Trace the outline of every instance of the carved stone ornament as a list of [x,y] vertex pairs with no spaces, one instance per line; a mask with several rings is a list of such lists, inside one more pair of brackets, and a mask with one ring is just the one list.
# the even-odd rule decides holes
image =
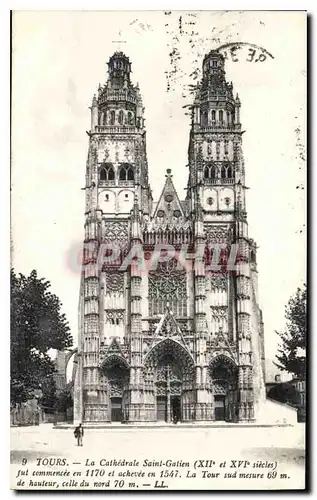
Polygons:
[[178,333],[174,320],[173,322],[171,319],[172,318],[168,318],[164,323],[160,331],[160,335],[166,337],[171,337],[179,334]]
[[223,332],[222,328],[220,328],[218,333],[215,339],[214,343],[214,347],[219,347],[224,348],[228,347],[228,334]]
[[205,228],[206,240],[209,243],[226,243],[228,239],[228,226],[224,225],[205,224]]
[[112,370],[114,366],[115,367],[120,367],[121,370],[126,370],[129,366],[126,358],[127,358],[125,350],[121,345],[116,338],[113,338],[110,344],[105,353],[105,357],[101,362],[101,366],[108,370]]
[[187,346],[181,330],[176,319],[169,308],[167,306],[167,313],[162,317],[157,325],[153,335],[152,345],[159,340],[163,338],[167,339],[172,338],[176,340],[182,344],[188,352],[188,348]]
[[121,381],[111,380],[110,382],[109,380],[110,392],[110,397],[122,397],[123,393],[123,385]]
[[214,319],[218,319],[217,320],[226,318],[227,316],[228,309],[227,306],[210,306],[211,314]]
[[109,158],[109,152],[108,148],[105,148],[104,153],[104,161],[106,162]]
[[122,324],[124,317],[124,311],[116,311],[112,310],[114,311],[106,311],[106,322],[112,324]]
[[227,385],[225,382],[221,382],[217,381],[213,383],[213,394],[216,395],[226,395],[227,391]]
[[105,287],[106,291],[107,294],[112,293],[123,293],[124,291],[124,276],[122,272],[108,272],[106,275],[106,283]]
[[210,290],[213,292],[222,291],[226,291],[228,287],[228,278],[225,276],[220,275],[218,276],[212,276],[209,278],[210,282]]
[[149,296],[161,295],[165,298],[166,302],[172,294],[175,294],[186,297],[187,296],[186,285],[186,276],[180,273],[176,278],[176,274],[173,279],[163,276],[155,275],[151,273],[149,276]]
[[126,243],[129,239],[128,228],[128,223],[120,221],[105,221],[103,229],[103,240],[105,243],[110,242]]

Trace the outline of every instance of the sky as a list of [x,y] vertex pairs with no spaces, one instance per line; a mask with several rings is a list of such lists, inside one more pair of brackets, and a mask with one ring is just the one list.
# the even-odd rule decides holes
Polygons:
[[[305,280],[306,267],[306,16],[304,12],[218,11],[193,12],[135,11],[131,12],[97,11],[17,11],[13,15],[12,104],[12,214],[11,218],[13,251],[12,264],[17,272],[28,274],[34,269],[51,282],[53,292],[60,298],[76,343],[80,274],[79,251],[84,235],[84,190],[88,139],[86,132],[90,127],[90,105],[99,83],[104,84],[107,78],[106,63],[114,51],[120,48],[128,55],[132,64],[132,82],[139,82],[145,108],[149,173],[154,199],[158,199],[165,180],[166,168],[172,169],[174,183],[180,198],[184,198],[187,181],[187,153],[189,134],[189,119],[187,106],[192,103],[191,87],[200,73],[203,54],[227,43],[244,42],[234,58],[226,61],[227,80],[232,81],[241,101],[241,116],[246,175],[249,234],[258,244],[259,300],[263,312],[266,352],[267,358],[274,358],[278,339],[275,331],[285,327],[284,308],[290,297]],[[249,43],[266,50],[273,56],[261,61],[249,61],[251,52]]]

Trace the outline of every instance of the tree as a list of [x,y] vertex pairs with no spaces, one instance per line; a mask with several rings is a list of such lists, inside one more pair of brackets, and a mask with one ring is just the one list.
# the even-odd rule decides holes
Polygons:
[[50,290],[51,285],[49,281],[39,277],[34,269],[29,276],[16,275],[12,268],[11,273],[11,404],[20,403],[34,396],[34,391],[49,386],[48,379],[52,378],[55,371],[55,366],[49,355],[49,349],[61,350],[72,346],[72,339],[70,329],[65,315],[61,313],[61,302]]
[[47,413],[53,414],[56,410],[57,406],[57,400],[58,400],[56,388],[56,383],[52,375],[48,375],[41,383],[41,389],[42,395],[40,399],[41,408]]
[[57,401],[57,410],[62,413],[64,413],[66,417],[67,415],[67,410],[73,406],[73,397],[71,392],[68,387],[67,389],[66,387],[58,396]]
[[292,384],[287,382],[285,383],[281,383],[276,385],[272,387],[268,393],[268,397],[279,402],[296,406],[300,405],[300,397],[298,392]]
[[305,284],[302,289],[298,288],[294,296],[291,297],[285,309],[286,311],[285,315],[287,320],[285,332],[277,332],[281,340],[276,357],[278,362],[274,364],[282,370],[286,371],[301,379],[306,378],[306,342],[307,320],[306,306],[307,298],[307,289]]

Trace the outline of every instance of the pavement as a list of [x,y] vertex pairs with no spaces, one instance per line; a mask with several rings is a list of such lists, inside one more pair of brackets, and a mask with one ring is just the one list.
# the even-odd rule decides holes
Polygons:
[[43,424],[39,426],[11,428],[11,488],[16,489],[64,489],[135,490],[196,490],[303,489],[305,485],[305,424],[298,424],[292,427],[224,427],[202,428],[174,426],[151,428],[130,428],[126,426],[103,429],[85,429],[83,447],[78,447],[73,434],[73,429],[53,428],[52,424]]

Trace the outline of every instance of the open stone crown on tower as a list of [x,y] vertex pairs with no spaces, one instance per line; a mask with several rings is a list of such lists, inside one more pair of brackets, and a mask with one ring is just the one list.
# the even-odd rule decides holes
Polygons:
[[[74,420],[101,424],[111,421],[133,422],[180,421],[252,421],[258,418],[258,410],[265,398],[264,379],[264,347],[262,315],[258,305],[256,251],[256,244],[249,238],[245,201],[245,175],[240,118],[240,99],[233,96],[233,85],[226,81],[223,55],[211,50],[203,59],[203,74],[194,99],[188,153],[189,173],[185,200],[180,200],[173,183],[171,169],[167,170],[165,184],[157,203],[153,201],[149,182],[143,105],[139,87],[131,82],[131,62],[123,52],[115,52],[108,62],[108,78],[92,101],[88,156],[86,168],[86,195],[84,257],[80,293],[77,367],[74,390]],[[234,273],[227,270],[228,256],[233,245],[239,249]],[[175,252],[149,265],[157,246],[163,251],[166,245]],[[217,245],[220,250],[220,269],[210,272],[210,264]],[[187,264],[191,253],[196,256],[192,265],[181,265],[178,260],[185,247]],[[128,255],[139,255],[141,247],[144,257],[143,267],[128,259]]]

